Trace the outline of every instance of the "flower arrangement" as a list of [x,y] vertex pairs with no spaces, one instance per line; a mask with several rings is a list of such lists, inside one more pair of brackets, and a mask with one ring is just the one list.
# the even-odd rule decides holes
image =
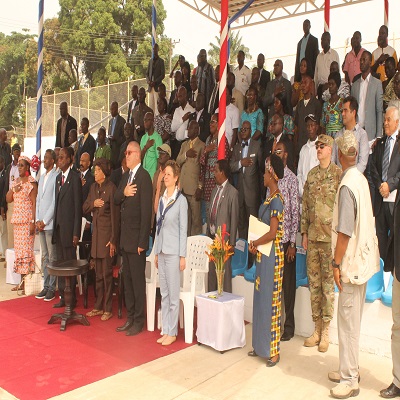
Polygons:
[[218,228],[215,237],[212,244],[208,245],[209,252],[205,251],[209,259],[209,260],[214,262],[216,271],[218,288],[218,295],[221,295],[223,291],[223,285],[225,269],[225,264],[228,259],[234,254],[234,248],[229,242],[229,240],[224,240],[225,237],[230,235],[226,230],[226,224],[224,224]]

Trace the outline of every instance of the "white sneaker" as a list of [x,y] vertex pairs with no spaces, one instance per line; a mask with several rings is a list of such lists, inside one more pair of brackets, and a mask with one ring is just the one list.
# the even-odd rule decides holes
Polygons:
[[330,393],[333,398],[342,399],[346,399],[350,397],[354,397],[358,395],[360,391],[360,390],[357,383],[356,387],[349,386],[348,384],[344,383],[340,383],[332,389],[331,388]]

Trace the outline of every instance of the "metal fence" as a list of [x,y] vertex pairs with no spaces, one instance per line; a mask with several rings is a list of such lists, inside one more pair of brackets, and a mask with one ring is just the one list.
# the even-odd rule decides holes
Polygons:
[[[91,126],[100,123],[98,122],[109,116],[109,107],[111,102],[116,101],[119,103],[120,113],[126,119],[128,109],[127,105],[131,97],[131,88],[133,84],[140,86],[147,87],[145,78],[138,80],[130,80],[123,82],[90,88],[83,89],[43,96],[42,117],[42,136],[55,136],[57,121],[60,117],[59,110],[59,104],[64,101],[69,105],[69,114],[78,121],[78,125],[83,117],[88,117]],[[36,118],[37,98],[26,99],[26,137],[32,137],[36,136]]]

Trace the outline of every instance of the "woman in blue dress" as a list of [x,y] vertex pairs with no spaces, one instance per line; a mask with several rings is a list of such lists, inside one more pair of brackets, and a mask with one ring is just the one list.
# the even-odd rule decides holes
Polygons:
[[[270,227],[270,231],[256,240],[250,241],[249,250],[256,255],[256,271],[254,287],[253,312],[253,325],[252,338],[253,350],[248,353],[249,356],[267,357],[267,367],[273,367],[280,361],[279,349],[281,332],[281,306],[284,253],[282,241],[283,231],[283,198],[278,188],[278,180],[283,178],[284,172],[284,166],[282,160],[274,154],[267,160],[264,177],[264,186],[269,188],[270,195],[259,208],[259,219]],[[266,256],[257,251],[257,246],[273,241],[270,255]]]

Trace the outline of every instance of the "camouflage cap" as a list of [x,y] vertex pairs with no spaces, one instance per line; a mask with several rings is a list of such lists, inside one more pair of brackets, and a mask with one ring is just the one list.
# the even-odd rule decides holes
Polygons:
[[343,155],[350,156],[354,156],[357,154],[358,144],[357,140],[353,132],[348,130],[344,130],[343,136],[341,136],[335,139],[337,145]]
[[333,138],[329,136],[324,134],[320,134],[316,142],[318,143],[319,142],[331,147],[333,147],[334,140]]

